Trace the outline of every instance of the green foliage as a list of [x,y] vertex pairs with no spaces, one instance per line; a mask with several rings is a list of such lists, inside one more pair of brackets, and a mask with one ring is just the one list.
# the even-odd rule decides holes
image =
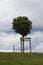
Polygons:
[[30,30],[32,29],[32,22],[27,18],[29,17],[22,16],[24,17],[19,16],[19,17],[13,19],[12,27],[13,29],[14,30],[18,33],[22,35],[22,36],[26,36],[29,32],[30,34]]
[[28,53],[0,53],[0,65],[43,65],[43,53],[30,53],[32,54]]

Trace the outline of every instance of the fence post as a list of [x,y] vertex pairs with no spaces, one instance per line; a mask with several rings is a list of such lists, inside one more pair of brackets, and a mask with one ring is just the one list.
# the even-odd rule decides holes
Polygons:
[[15,52],[15,45],[13,45],[13,52]]

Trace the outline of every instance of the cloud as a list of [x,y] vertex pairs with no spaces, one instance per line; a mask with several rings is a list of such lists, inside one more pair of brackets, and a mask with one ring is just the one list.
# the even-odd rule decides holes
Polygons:
[[34,32],[32,36],[32,47],[33,51],[39,52],[43,52],[43,33],[39,31],[38,32]]
[[[12,33],[14,34],[10,33],[11,34],[7,33],[0,33],[0,51],[3,50],[1,51],[6,51],[10,52],[13,51],[13,44],[15,48],[15,52],[18,51],[20,51],[20,46],[21,48],[20,43],[20,39],[21,35],[17,34]],[[43,52],[43,33],[39,31],[40,32],[35,32],[32,34],[30,34],[26,37],[31,37],[32,50],[33,53],[33,51],[36,52]],[[25,51],[28,52],[30,48],[29,41],[25,42]]]
[[[42,7],[43,6],[43,1],[42,0],[23,0],[23,1],[19,0],[17,1],[17,0],[2,0],[0,1],[0,26],[1,26],[1,30],[3,30],[4,31],[4,28],[6,30],[6,29],[9,29],[10,30],[11,29],[11,22],[13,18],[17,17],[17,16],[20,16],[20,15],[23,16],[23,15],[28,16],[30,20],[32,20],[33,23],[33,28],[35,30],[36,29],[36,30],[42,30],[43,29],[43,22],[42,21],[43,21],[43,7]],[[4,22],[1,24],[1,22]],[[7,23],[5,24],[5,23]],[[5,28],[6,28],[6,29]]]
[[[13,43],[14,44],[17,52],[17,49],[20,50],[20,44],[18,46],[18,43],[20,43],[20,39],[19,40],[20,35],[19,34],[15,34],[11,28],[12,28],[13,17],[14,18],[20,16],[27,16],[32,22],[33,30],[32,28],[33,33],[30,35],[32,39],[32,51],[36,51],[39,52],[37,51],[43,52],[42,48],[43,50],[43,43],[42,45],[43,41],[43,31],[42,33],[43,29],[43,1],[41,0],[0,0],[0,50],[5,51],[5,48],[8,52],[8,48],[11,52],[12,48]],[[26,52],[28,49],[28,45],[30,45],[25,43],[25,48],[27,49]],[[28,42],[27,41],[27,43],[28,43]]]
[[5,32],[4,34],[4,32],[0,32],[0,51],[3,50],[8,51],[6,50],[11,51],[13,51],[13,46],[14,44],[16,50],[18,48],[19,50],[20,46],[20,35],[18,34],[12,33],[14,34],[10,33],[10,34]]

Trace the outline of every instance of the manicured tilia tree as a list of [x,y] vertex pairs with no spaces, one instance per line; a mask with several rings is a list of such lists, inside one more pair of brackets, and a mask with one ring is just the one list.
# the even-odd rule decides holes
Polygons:
[[30,31],[32,28],[32,22],[27,18],[29,17],[24,16],[20,16],[18,17],[13,19],[12,28],[14,31],[22,35],[23,41],[23,53],[24,51],[24,36],[25,36],[30,33]]

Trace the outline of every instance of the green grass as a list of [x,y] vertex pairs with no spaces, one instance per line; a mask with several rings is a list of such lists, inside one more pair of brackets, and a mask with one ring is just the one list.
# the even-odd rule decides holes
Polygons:
[[30,65],[43,65],[43,53],[30,53],[32,54],[28,53],[0,53],[0,65],[27,65],[25,64]]

